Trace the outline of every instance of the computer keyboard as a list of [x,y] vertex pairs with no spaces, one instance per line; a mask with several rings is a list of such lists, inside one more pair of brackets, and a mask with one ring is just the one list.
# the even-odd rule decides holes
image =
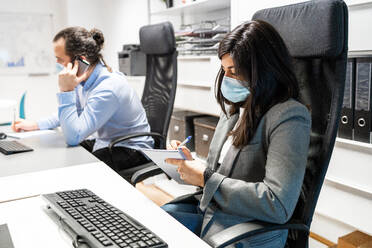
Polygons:
[[33,151],[33,149],[16,141],[0,141],[0,152],[1,152],[6,155],[23,152]]
[[47,208],[51,209],[58,217],[59,224],[66,225],[76,234],[76,239],[80,239],[80,243],[86,243],[90,248],[103,247],[137,248],[148,247],[152,247],[157,248],[168,247],[168,245],[156,235],[134,219],[106,202],[89,190],[85,189],[78,189],[80,190],[64,191],[51,194],[41,195],[48,205]]

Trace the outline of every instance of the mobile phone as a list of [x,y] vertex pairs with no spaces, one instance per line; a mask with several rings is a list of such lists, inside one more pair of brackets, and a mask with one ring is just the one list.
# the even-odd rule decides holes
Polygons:
[[76,58],[76,59],[78,62],[78,69],[77,76],[80,76],[87,71],[90,65],[91,64],[87,61],[79,57]]

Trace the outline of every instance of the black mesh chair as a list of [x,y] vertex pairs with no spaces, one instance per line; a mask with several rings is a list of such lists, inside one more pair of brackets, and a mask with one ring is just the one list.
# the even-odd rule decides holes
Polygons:
[[[146,75],[145,84],[141,101],[144,107],[151,130],[151,133],[136,133],[123,137],[119,137],[112,141],[109,146],[110,153],[112,153],[112,149],[115,144],[133,138],[143,136],[153,136],[155,143],[154,147],[158,149],[164,149],[166,146],[166,138],[174,103],[177,83],[177,53],[175,43],[175,38],[172,24],[168,22],[145,26],[140,29],[140,43],[141,51],[146,54]],[[129,181],[132,175],[137,171],[154,165],[152,162],[120,171],[119,174]],[[152,170],[153,175],[160,173],[162,171],[156,166],[157,170]]]
[[308,236],[315,208],[333,150],[342,105],[345,79],[348,44],[348,11],[344,2],[340,0],[316,0],[303,3],[261,10],[254,14],[253,19],[263,20],[273,25],[283,38],[294,60],[294,69],[300,85],[301,100],[311,108],[312,126],[307,166],[301,194],[293,215],[288,223],[280,225],[258,222],[255,228],[250,228],[244,223],[233,226],[212,236],[207,242],[214,247],[223,247],[254,235],[272,230],[283,229],[288,229],[287,247],[308,248]]

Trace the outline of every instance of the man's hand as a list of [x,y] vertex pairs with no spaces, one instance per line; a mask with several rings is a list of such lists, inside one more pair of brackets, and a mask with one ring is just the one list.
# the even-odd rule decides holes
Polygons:
[[39,130],[39,128],[36,121],[21,119],[14,122],[12,123],[11,127],[13,131],[17,132],[26,131],[30,131]]
[[59,78],[58,80],[60,91],[63,92],[73,91],[77,85],[78,85],[83,81],[85,81],[88,77],[88,76],[87,72],[83,73],[82,75],[78,77],[77,75],[78,67],[78,62],[76,59],[73,66],[72,63],[68,63],[67,68],[65,68],[60,72],[58,76]]

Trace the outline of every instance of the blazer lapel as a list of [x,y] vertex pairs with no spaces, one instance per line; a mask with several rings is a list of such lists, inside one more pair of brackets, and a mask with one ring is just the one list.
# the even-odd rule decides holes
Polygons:
[[223,175],[228,177],[234,165],[236,158],[240,151],[240,148],[236,148],[236,147],[232,145],[225,156],[221,165],[218,169],[217,172]]
[[221,114],[220,119],[216,128],[216,131],[211,142],[210,148],[207,160],[207,164],[215,171],[217,170],[218,162],[221,151],[224,144],[227,138],[227,134],[232,130],[236,123],[239,117],[239,114],[235,114],[230,117],[225,116],[227,115]]
[[[224,159],[223,164],[227,163],[228,157],[233,159],[230,165],[227,164],[227,168],[222,168],[223,166],[218,167],[218,162],[222,148],[224,144],[227,139],[227,135],[234,127],[239,118],[239,114],[235,114],[229,117],[221,113],[220,119],[216,128],[216,131],[211,142],[210,148],[207,160],[207,164],[216,172],[218,168],[218,172],[223,171],[221,174],[225,175],[231,171],[231,167],[236,156],[240,150],[238,148],[235,152],[233,145],[229,150]],[[213,221],[212,220],[215,210],[208,201],[203,220],[202,230],[201,237],[203,237],[209,228]]]

